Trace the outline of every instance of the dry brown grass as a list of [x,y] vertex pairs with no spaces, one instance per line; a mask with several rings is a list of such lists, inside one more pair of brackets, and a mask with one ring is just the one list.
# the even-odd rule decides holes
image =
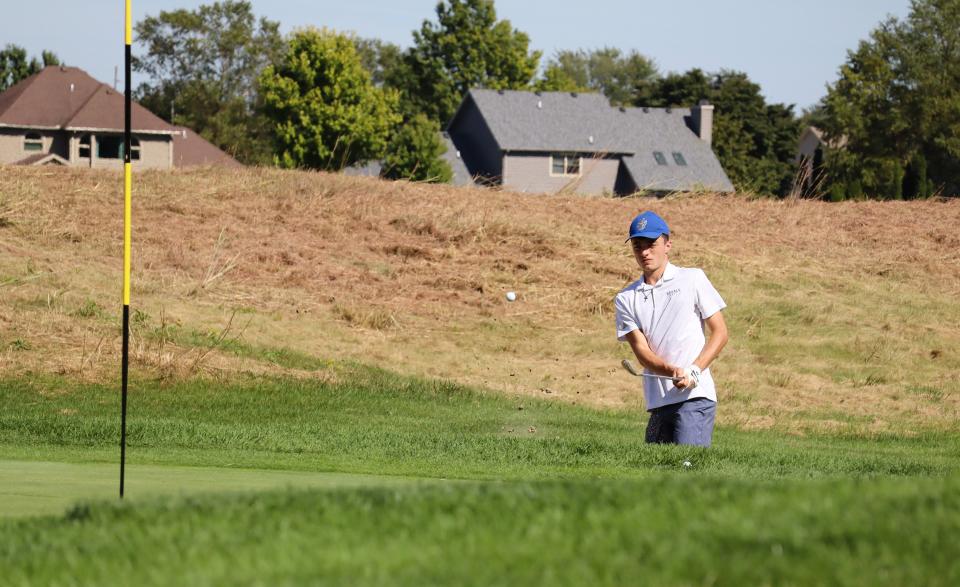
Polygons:
[[[222,332],[235,310],[247,316],[241,340],[253,345],[289,348],[323,357],[357,358],[403,372],[445,377],[494,389],[607,406],[638,406],[637,392],[616,366],[627,350],[612,340],[611,297],[638,273],[622,237],[631,216],[648,207],[667,217],[673,230],[675,264],[704,267],[727,299],[734,338],[716,370],[727,406],[720,419],[744,427],[833,428],[832,420],[883,431],[905,421],[916,427],[955,425],[960,395],[944,375],[959,366],[957,324],[960,313],[960,201],[825,203],[792,199],[781,201],[699,195],[653,200],[524,195],[502,191],[431,186],[321,173],[250,169],[237,171],[201,170],[136,174],[134,186],[133,309],[142,312],[136,359],[139,368],[177,375],[189,373],[199,351],[153,336],[162,320],[200,332]],[[114,377],[119,346],[122,181],[118,174],[85,170],[0,168],[0,374],[46,370],[88,378]],[[278,370],[276,366],[216,351],[206,354],[192,371]],[[853,347],[855,337],[886,344],[835,359],[816,349]],[[926,368],[940,380],[914,380],[912,373]],[[80,310],[93,301],[103,309],[99,316]],[[516,290],[520,300],[510,305],[502,294]],[[838,383],[838,368],[851,375]]]

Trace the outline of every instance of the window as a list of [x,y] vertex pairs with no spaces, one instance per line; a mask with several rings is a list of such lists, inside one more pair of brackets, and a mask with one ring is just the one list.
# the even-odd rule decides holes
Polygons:
[[551,175],[580,175],[580,170],[581,158],[573,155],[553,154],[551,157]]
[[552,167],[551,172],[555,175],[563,175],[565,170],[565,158],[561,155],[554,155],[551,157],[552,161]]
[[[123,159],[124,151],[124,142],[122,137],[116,136],[105,136],[97,139],[97,157],[104,159]],[[140,160],[140,142],[135,138],[131,137],[131,160]],[[81,152],[83,147],[81,143]]]
[[37,133],[27,133],[24,139],[24,145],[23,147],[25,151],[43,151],[43,143],[42,136]]
[[682,153],[678,152],[673,152],[672,155],[674,160],[677,165],[686,167],[687,163]]
[[653,154],[657,164],[663,166],[667,165],[667,161],[663,153],[656,150]]
[[103,159],[118,159],[122,158],[123,142],[122,138],[115,136],[106,136],[97,138],[97,157]]
[[81,137],[79,145],[79,157],[84,158],[89,158],[91,154],[91,135],[87,134]]

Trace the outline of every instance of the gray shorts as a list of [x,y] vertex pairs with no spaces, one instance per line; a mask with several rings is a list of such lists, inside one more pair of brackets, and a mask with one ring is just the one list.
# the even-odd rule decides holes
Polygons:
[[650,411],[650,417],[646,433],[646,443],[663,443],[693,445],[707,447],[711,446],[716,409],[716,402],[705,398],[697,398],[661,407]]

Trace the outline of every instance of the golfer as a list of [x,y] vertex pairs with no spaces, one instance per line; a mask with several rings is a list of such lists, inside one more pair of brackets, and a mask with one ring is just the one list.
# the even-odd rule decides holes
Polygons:
[[[726,304],[701,269],[676,267],[668,259],[672,244],[667,223],[655,213],[646,211],[634,218],[630,225],[628,238],[635,258],[643,273],[643,278],[627,286],[615,297],[615,315],[618,340],[629,342],[637,359],[645,368],[645,373],[673,377],[672,381],[643,376],[646,407],[650,414],[646,435],[646,442],[697,445],[707,447],[711,445],[717,400],[716,391],[709,367],[729,339],[722,311]],[[705,338],[704,325],[710,330],[709,340]]]

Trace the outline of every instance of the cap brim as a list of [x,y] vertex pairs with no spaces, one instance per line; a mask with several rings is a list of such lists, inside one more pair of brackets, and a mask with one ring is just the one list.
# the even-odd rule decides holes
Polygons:
[[631,234],[624,242],[628,242],[634,238],[646,238],[655,239],[664,234],[670,234],[660,231],[643,231]]

